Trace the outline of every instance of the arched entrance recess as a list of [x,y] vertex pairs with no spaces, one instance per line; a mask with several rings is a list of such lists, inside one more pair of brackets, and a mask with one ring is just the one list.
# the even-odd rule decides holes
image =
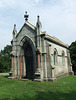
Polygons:
[[24,52],[25,63],[26,69],[26,74],[25,78],[30,79],[34,79],[34,76],[36,68],[36,53],[35,46],[33,42],[29,37],[26,36],[22,39],[20,44],[22,45]]

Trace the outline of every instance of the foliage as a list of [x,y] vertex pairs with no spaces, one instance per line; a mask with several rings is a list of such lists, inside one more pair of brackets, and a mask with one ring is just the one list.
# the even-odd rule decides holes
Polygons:
[[76,73],[76,41],[74,42],[72,42],[72,43],[69,47],[71,58],[72,63],[74,72]]
[[11,59],[10,58],[10,53],[12,49],[12,46],[10,45],[6,45],[8,46],[4,47],[4,50],[1,50],[0,53],[0,73],[7,72],[11,71],[10,70]]
[[0,100],[76,100],[76,76],[70,76],[66,77],[59,79],[55,82],[40,82],[28,81],[24,81],[14,80],[16,79],[12,80],[8,79],[5,77],[0,77]]

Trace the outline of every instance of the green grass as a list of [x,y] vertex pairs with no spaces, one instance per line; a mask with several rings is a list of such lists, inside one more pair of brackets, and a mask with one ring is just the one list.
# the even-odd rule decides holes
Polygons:
[[70,76],[59,79],[55,82],[42,82],[26,81],[15,80],[11,80],[6,77],[4,77],[0,76],[0,100],[76,100],[76,76]]

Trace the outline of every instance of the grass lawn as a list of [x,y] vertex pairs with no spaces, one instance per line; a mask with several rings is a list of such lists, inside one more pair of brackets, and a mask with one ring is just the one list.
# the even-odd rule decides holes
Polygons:
[[42,82],[26,81],[14,80],[9,79],[6,77],[4,77],[0,76],[0,100],[76,100],[76,76],[69,76],[59,79],[55,82]]

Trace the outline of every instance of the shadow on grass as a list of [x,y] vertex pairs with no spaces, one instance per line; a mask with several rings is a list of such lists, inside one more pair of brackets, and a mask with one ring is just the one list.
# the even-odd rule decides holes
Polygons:
[[5,76],[4,77],[8,79],[9,75]]
[[65,93],[62,93],[58,91],[57,92],[53,92],[47,91],[49,92],[39,92],[37,96],[36,95],[36,100],[76,100],[76,91],[70,93],[66,93],[66,90]]
[[[47,91],[49,92],[37,92],[37,95],[35,95],[32,97],[29,95],[23,94],[23,96],[21,97],[19,97],[9,98],[10,97],[3,99],[0,100],[76,100],[76,91],[70,92],[71,93],[66,93],[66,90],[65,93],[62,93],[58,91],[59,92],[53,92]],[[28,94],[29,94],[29,93],[28,92]]]
[[[2,99],[0,97],[0,100],[71,100],[76,100],[76,89],[75,91],[76,88],[74,87],[75,88],[72,92],[71,88],[70,91],[66,90],[66,87],[62,88],[61,91],[54,87],[54,90],[51,90],[48,86],[48,89],[44,88],[46,89],[42,88],[41,88],[37,90],[38,89],[34,90],[34,93],[31,93],[31,89],[30,88],[29,93],[26,89],[27,92],[26,93],[22,92],[24,91],[20,92],[22,94],[16,94],[16,92],[14,96],[13,94],[11,98],[10,93],[9,96],[5,95],[7,96],[2,98]],[[29,87],[31,85],[30,83]]]

